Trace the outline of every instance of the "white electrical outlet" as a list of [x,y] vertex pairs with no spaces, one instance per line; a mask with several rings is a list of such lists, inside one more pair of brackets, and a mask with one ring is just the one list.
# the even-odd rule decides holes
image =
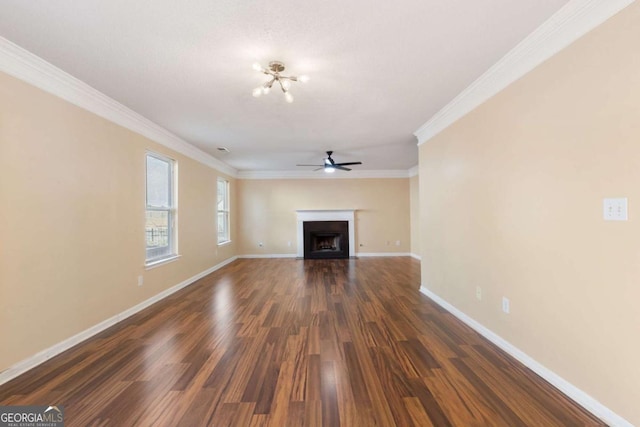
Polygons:
[[611,221],[628,221],[627,202],[627,198],[604,198],[603,201],[603,216],[604,220]]
[[291,247],[291,241],[288,241],[287,244],[288,247]]
[[144,282],[144,277],[141,275],[139,275],[138,278],[138,286],[142,286]]
[[476,286],[476,296],[477,300],[481,300],[482,298],[482,290],[480,286]]
[[505,313],[509,314],[510,312],[510,301],[508,298],[504,297],[502,299],[502,311]]
[[400,240],[397,240],[395,244],[397,245],[395,246],[400,246]]

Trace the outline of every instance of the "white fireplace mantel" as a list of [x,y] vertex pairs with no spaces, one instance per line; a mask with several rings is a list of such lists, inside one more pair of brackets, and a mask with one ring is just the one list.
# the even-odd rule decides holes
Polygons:
[[297,216],[297,257],[301,258],[304,257],[304,236],[303,223],[307,221],[348,221],[349,247],[349,256],[354,258],[355,254],[355,209],[349,210],[296,210]]

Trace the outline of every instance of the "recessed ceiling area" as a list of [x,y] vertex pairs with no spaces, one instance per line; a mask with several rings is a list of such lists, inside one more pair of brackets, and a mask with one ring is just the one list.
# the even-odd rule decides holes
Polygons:
[[[466,0],[401,0],[393,3],[358,0],[343,2],[332,0],[304,4],[290,0],[260,2],[191,0],[186,2],[140,0],[135,2],[84,0],[4,0],[0,5],[0,35],[83,81],[239,171],[301,171],[296,165],[320,163],[330,149],[338,162],[363,161],[362,170],[406,170],[418,164],[418,150],[412,133],[548,18],[566,4],[567,0],[488,0],[481,2]],[[280,93],[254,98],[251,91],[265,81],[265,76],[251,68],[255,62],[265,65],[274,60],[286,63],[286,74],[310,76],[308,84],[293,83],[290,90],[296,100],[288,104]]]

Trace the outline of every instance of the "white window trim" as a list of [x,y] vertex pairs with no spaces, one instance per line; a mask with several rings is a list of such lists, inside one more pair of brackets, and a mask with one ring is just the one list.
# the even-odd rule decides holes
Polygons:
[[[229,180],[223,177],[218,177],[216,181],[216,194],[218,189],[218,183],[222,181],[225,183],[226,189],[226,202],[225,204],[227,208],[226,210],[219,210],[217,204],[217,193],[216,196],[216,235],[217,245],[220,246],[228,245],[232,242],[231,235],[231,226],[230,213],[231,209],[230,204],[230,184]],[[218,214],[221,212],[225,212],[227,216],[227,239],[222,241],[219,240],[217,219],[218,221]]]
[[145,263],[144,268],[145,266],[145,270],[150,270],[157,267],[170,263],[179,259],[182,255],[172,255],[165,258],[159,259]]
[[[170,253],[152,258],[147,258],[147,249],[145,243],[145,269],[150,269],[177,260],[180,256],[178,252],[177,213],[177,162],[172,158],[150,151],[145,151],[145,198],[144,202],[145,206],[145,217],[147,211],[165,211],[169,212],[170,223],[169,236],[169,241]],[[147,174],[146,165],[148,156],[150,156],[169,163],[170,167],[170,192],[169,196],[170,202],[168,208],[153,206],[147,204]]]

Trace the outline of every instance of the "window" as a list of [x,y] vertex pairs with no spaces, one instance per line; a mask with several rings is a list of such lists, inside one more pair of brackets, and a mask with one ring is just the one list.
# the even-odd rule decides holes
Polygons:
[[229,182],[222,178],[218,178],[217,185],[217,220],[218,240],[218,244],[222,244],[230,241],[230,235],[229,212],[230,208],[229,201]]
[[151,264],[171,258],[176,256],[175,220],[176,214],[174,187],[174,161],[165,157],[151,153],[147,153],[146,158],[146,222],[145,226],[146,240],[146,264]]

